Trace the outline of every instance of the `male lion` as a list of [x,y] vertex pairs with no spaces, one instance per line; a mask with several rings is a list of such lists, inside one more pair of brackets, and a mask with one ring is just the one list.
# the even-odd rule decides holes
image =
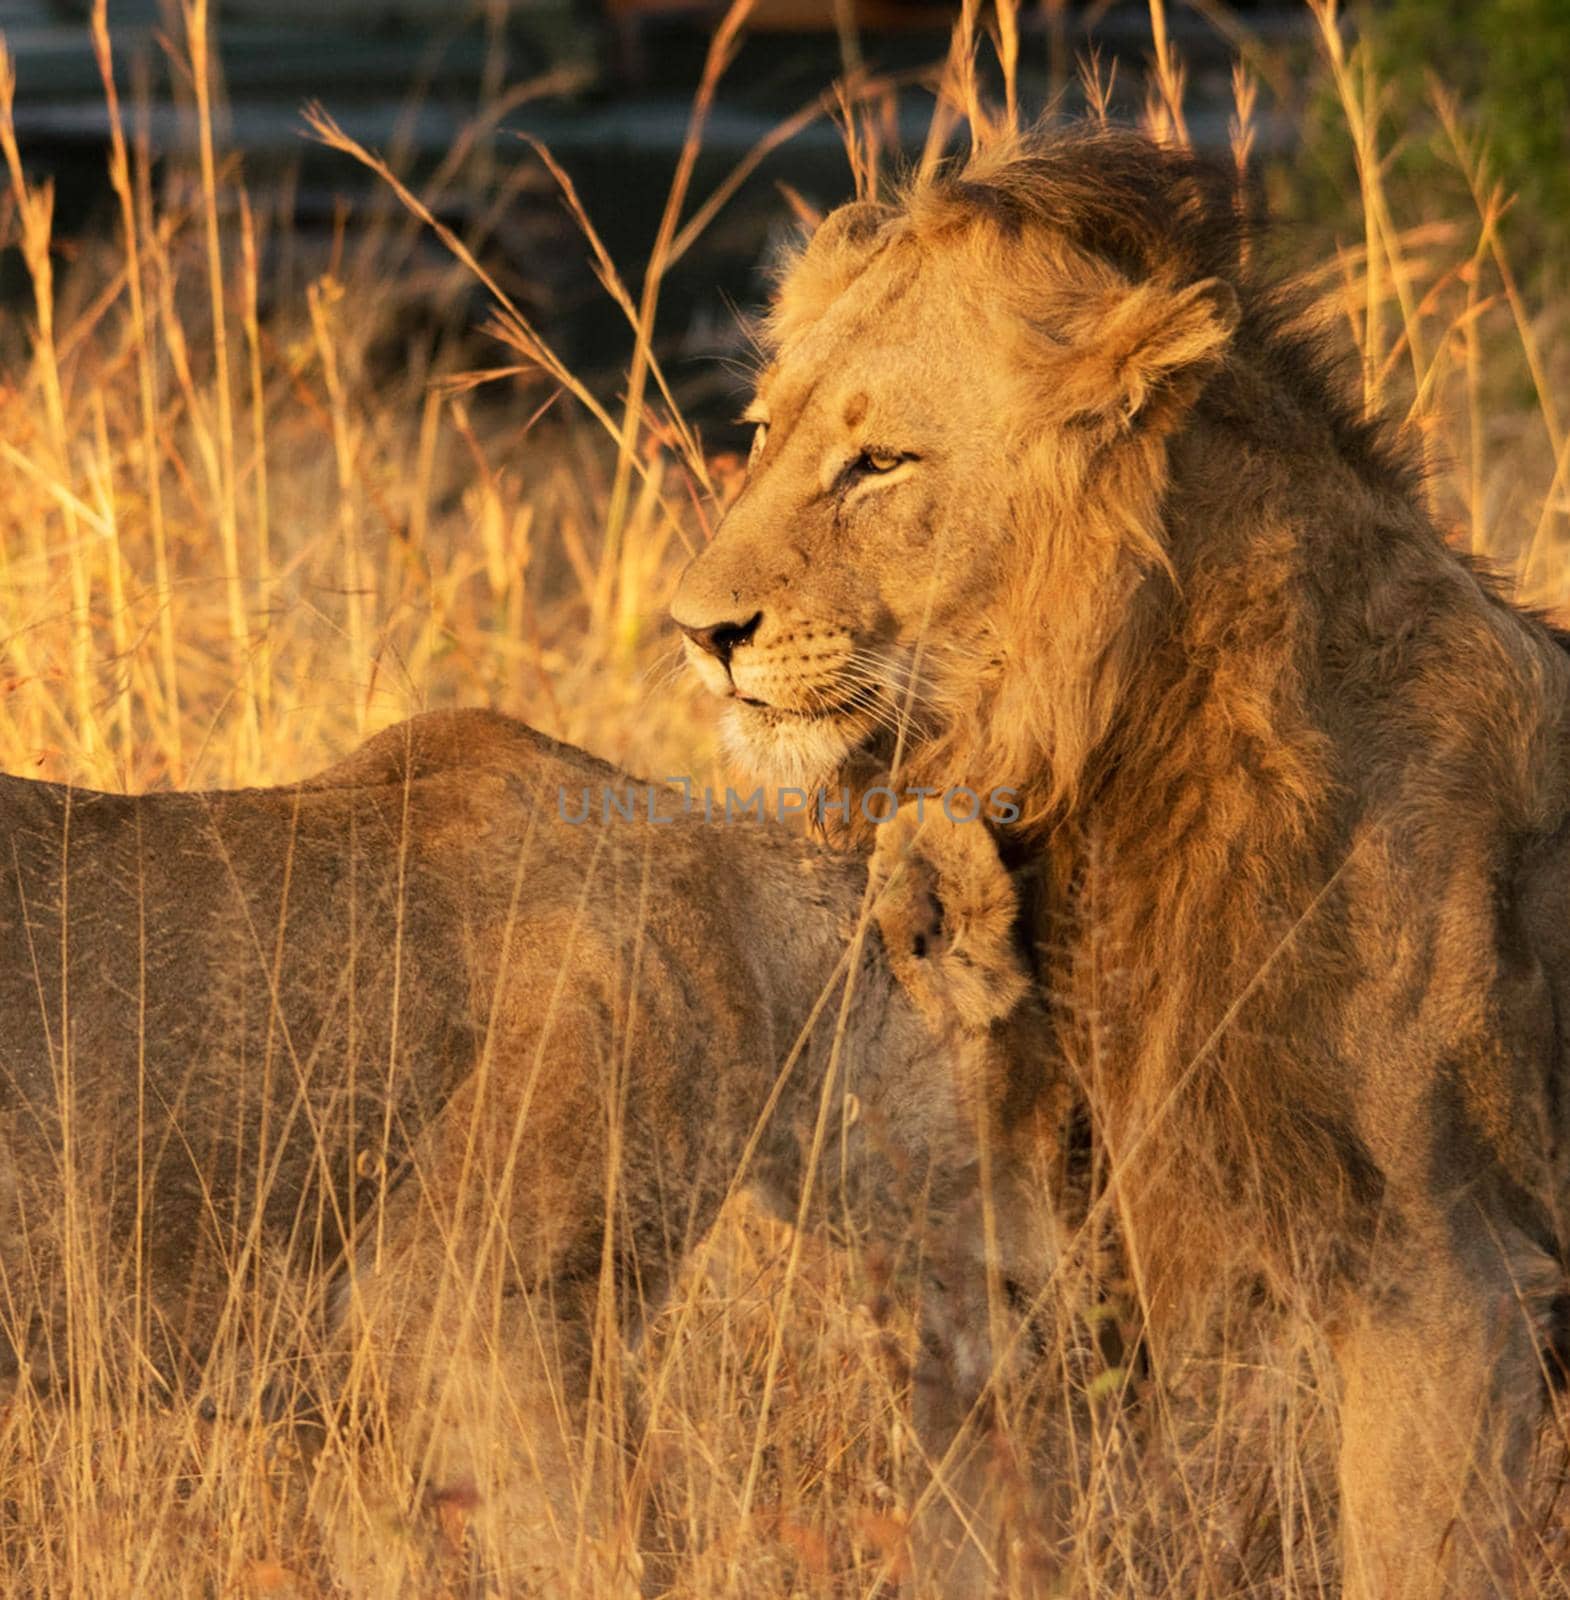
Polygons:
[[694,668],[729,704],[729,736],[754,764],[796,784],[866,784],[898,758],[898,784],[1017,788],[1025,814],[1004,842],[1008,860],[1051,865],[1032,915],[1055,1052],[1078,1076],[1107,1155],[1133,1272],[1154,1329],[1175,1328],[1229,1268],[1320,1307],[1342,1374],[1340,1482],[1346,1593],[1363,1597],[1476,1595],[1505,1588],[1511,1513],[1544,1395],[1542,1350],[1563,1281],[1570,923],[1570,655],[1547,625],[1509,603],[1434,527],[1410,456],[1382,424],[1360,421],[1291,300],[1240,246],[1234,185],[1197,160],[1129,133],[1093,131],[1000,145],[910,188],[896,205],[853,203],[827,218],[784,280],[767,327],[749,478],[713,541],[687,568],[672,606]]
[[[282,789],[124,797],[0,777],[0,1360],[33,1387],[140,1392],[150,1365],[170,1388],[202,1385],[226,1411],[286,1398],[301,1363],[329,1367],[328,1422],[387,1429],[426,1493],[468,1507],[479,1548],[509,1584],[571,1558],[586,1483],[580,1436],[598,1334],[635,1332],[731,1189],[753,1184],[792,1218],[840,1207],[896,1243],[920,1193],[938,1227],[972,1203],[977,1123],[1008,1093],[1008,1022],[1028,983],[1013,944],[1014,892],[983,827],[891,828],[872,889],[892,946],[866,920],[867,870],[779,827],[679,816],[679,794],[650,787],[504,717],[473,711],[430,715],[393,728],[314,780]],[[406,1556],[346,1505],[329,1518],[342,1575],[363,1593],[404,1592]],[[955,1237],[944,1317],[971,1318],[987,1285],[966,1229]]]

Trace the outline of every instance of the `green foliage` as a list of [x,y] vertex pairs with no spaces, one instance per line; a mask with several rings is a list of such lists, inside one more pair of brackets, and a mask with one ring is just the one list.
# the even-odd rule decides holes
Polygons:
[[1439,166],[1454,169],[1447,142],[1432,112],[1432,89],[1436,83],[1456,97],[1468,135],[1482,141],[1490,173],[1518,198],[1510,229],[1517,245],[1539,258],[1570,241],[1570,4],[1563,0],[1390,0],[1357,13],[1355,20],[1377,80],[1387,88],[1382,145],[1388,149],[1392,130],[1402,131],[1395,177],[1413,186],[1439,181]]

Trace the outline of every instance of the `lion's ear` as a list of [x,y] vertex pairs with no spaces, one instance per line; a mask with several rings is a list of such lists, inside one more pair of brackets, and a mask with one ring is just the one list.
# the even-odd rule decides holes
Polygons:
[[[1117,291],[1099,306],[1094,322],[1077,341],[1063,396],[1076,413],[1155,421],[1154,411],[1185,407],[1193,400],[1202,371],[1219,359],[1239,322],[1240,310],[1235,290],[1222,279],[1212,277],[1179,290],[1148,283]],[[1157,409],[1158,398],[1170,403]]]
[[871,201],[860,201],[843,204],[828,214],[812,233],[803,259],[815,264],[839,256],[852,256],[868,252],[885,225],[897,214],[894,207]]
[[811,325],[870,262],[886,237],[884,229],[897,214],[893,207],[867,201],[847,203],[832,212],[819,223],[803,251],[789,264],[781,283],[769,321],[770,336],[776,345],[786,343],[804,328]]

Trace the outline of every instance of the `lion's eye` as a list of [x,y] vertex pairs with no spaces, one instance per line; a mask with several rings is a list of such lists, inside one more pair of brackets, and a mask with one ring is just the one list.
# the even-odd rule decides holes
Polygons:
[[895,477],[896,469],[907,467],[921,459],[916,452],[900,451],[881,446],[866,448],[843,464],[835,478],[836,493],[845,494],[873,480]]
[[850,480],[885,475],[912,458],[908,455],[882,448],[868,448],[853,460],[847,470],[847,476]]
[[749,453],[748,463],[749,467],[755,464],[766,446],[768,431],[767,424],[760,423],[756,427]]

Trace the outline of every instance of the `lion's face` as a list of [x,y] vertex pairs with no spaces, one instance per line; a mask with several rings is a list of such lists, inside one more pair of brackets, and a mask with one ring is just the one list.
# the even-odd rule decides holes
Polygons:
[[1001,431],[981,421],[1004,411],[1002,384],[962,306],[935,304],[895,316],[888,273],[870,273],[834,304],[811,331],[785,348],[760,379],[748,417],[757,425],[747,483],[716,538],[685,573],[672,611],[686,632],[686,655],[708,688],[729,700],[729,736],[753,766],[785,782],[824,783],[859,749],[890,748],[902,720],[919,729],[938,709],[940,651],[991,649],[982,625],[1001,573],[997,547],[1006,527],[1006,454]]
[[[687,567],[672,606],[689,662],[709,689],[727,701],[727,739],[751,769],[778,782],[814,787],[886,768],[897,755],[908,774],[936,747],[975,749],[1001,717],[1036,728],[1023,766],[1052,760],[1055,734],[1042,718],[1086,720],[1086,696],[1146,551],[1133,552],[1126,521],[1093,505],[1097,483],[1128,444],[1148,468],[1165,427],[1132,428],[1136,412],[1157,416],[1174,368],[1209,353],[1231,330],[1224,284],[1166,293],[1126,284],[1109,268],[1051,243],[924,237],[909,214],[860,204],[831,215],[783,287],[773,320],[774,357],[760,378],[749,416],[757,425],[747,483],[710,545]],[[945,773],[947,782],[1017,782],[1008,760],[978,758],[989,770]],[[1035,278],[1029,299],[1019,291],[1024,263]],[[1012,675],[1024,663],[1030,688]]]

